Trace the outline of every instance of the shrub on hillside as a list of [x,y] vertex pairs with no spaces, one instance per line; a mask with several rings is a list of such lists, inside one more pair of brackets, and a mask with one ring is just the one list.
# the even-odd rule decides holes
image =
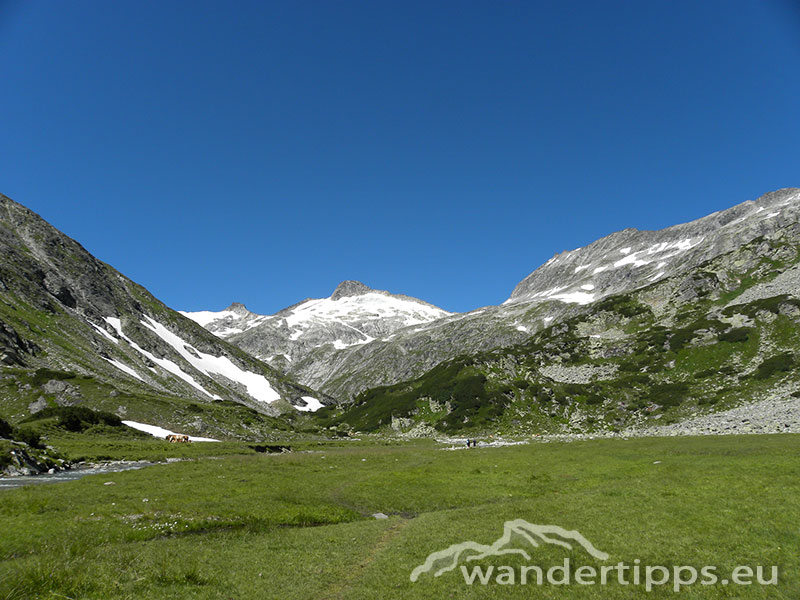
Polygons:
[[17,441],[23,442],[34,448],[43,449],[44,447],[39,434],[32,430],[27,428],[20,428],[15,431],[14,436]]
[[597,309],[613,312],[625,317],[631,318],[638,315],[649,313],[650,309],[638,302],[629,296],[623,295],[611,296],[603,300],[596,304]]
[[800,307],[800,300],[785,294],[781,295],[757,300],[744,304],[739,304],[725,308],[723,312],[726,316],[731,316],[734,314],[744,314],[754,318],[759,311],[766,311],[775,314],[779,314],[783,306],[791,306]]
[[725,342],[736,343],[745,342],[749,339],[749,335],[753,332],[753,329],[748,327],[741,327],[737,328],[734,328],[718,335],[718,341]]
[[2,418],[0,418],[0,438],[3,438],[23,442],[32,447],[39,448],[43,448],[39,435],[30,429],[24,428],[20,429],[13,426]]
[[773,375],[780,372],[786,372],[792,370],[795,364],[795,359],[793,353],[786,352],[767,359],[762,362],[756,370],[753,376],[757,379],[762,380],[767,379]]
[[0,419],[0,438],[11,439],[14,429],[8,422],[1,418]]
[[25,419],[23,422],[27,422],[54,417],[58,417],[58,426],[73,432],[81,432],[95,425],[106,425],[114,427],[122,426],[121,418],[111,413],[103,411],[95,411],[86,407],[71,406],[67,407],[56,406],[46,408]]
[[689,387],[687,383],[681,382],[675,383],[665,383],[652,386],[650,393],[650,401],[656,404],[667,407],[680,405],[688,392]]
[[43,368],[39,368],[33,373],[31,383],[36,386],[40,386],[52,380],[61,380],[72,379],[76,377],[75,373],[70,373]]
[[683,348],[696,337],[697,333],[702,330],[719,330],[725,328],[725,324],[715,319],[700,318],[686,327],[676,330],[668,342],[671,350],[677,352]]

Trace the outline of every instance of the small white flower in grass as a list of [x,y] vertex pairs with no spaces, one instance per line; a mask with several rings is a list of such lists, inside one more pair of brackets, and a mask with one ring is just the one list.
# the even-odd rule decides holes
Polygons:
[[363,461],[361,462],[366,462],[366,459],[364,458],[360,459]]

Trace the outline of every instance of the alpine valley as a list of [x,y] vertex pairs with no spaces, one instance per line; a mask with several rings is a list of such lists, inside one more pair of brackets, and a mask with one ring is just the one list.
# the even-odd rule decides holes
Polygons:
[[328,298],[306,299],[273,315],[257,315],[238,302],[221,311],[181,312],[173,310],[24,207],[0,195],[0,416],[13,424],[66,407],[84,407],[136,422],[229,439],[268,440],[274,431],[302,431],[324,436],[371,432],[389,436],[480,435],[617,435],[800,430],[800,378],[796,367],[800,343],[800,188],[776,191],[697,220],[658,231],[623,230],[578,249],[557,254],[518,284],[504,304],[453,314],[416,298],[374,289],[356,281],[343,281]]

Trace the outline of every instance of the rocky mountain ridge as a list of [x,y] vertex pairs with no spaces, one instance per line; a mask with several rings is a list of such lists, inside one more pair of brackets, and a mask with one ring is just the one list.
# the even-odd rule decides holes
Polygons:
[[755,201],[748,201],[696,220],[657,231],[642,231],[632,228],[611,234],[582,248],[557,254],[517,285],[506,304],[549,299],[586,304],[610,295],[625,293],[644,287],[663,278],[687,271],[712,258],[731,251],[757,237],[765,235],[800,219],[800,189],[790,188],[766,194]]
[[696,266],[628,293],[609,296],[581,307],[582,311],[544,328],[519,345],[467,354],[440,363],[420,377],[363,391],[352,404],[330,406],[316,414],[320,426],[349,431],[388,431],[412,436],[421,431],[455,434],[459,432],[572,435],[662,435],[745,432],[799,432],[800,362],[800,222],[793,222]]
[[[559,254],[537,269],[516,286],[509,299],[501,305],[483,307],[467,313],[446,314],[424,323],[398,328],[388,335],[359,335],[355,332],[343,332],[342,344],[327,344],[318,338],[297,339],[268,325],[229,335],[229,341],[283,370],[302,383],[323,390],[341,401],[349,401],[365,388],[390,384],[420,375],[443,361],[453,357],[522,343],[541,330],[585,312],[586,307],[609,296],[630,293],[667,278],[690,272],[706,262],[800,220],[800,189],[789,188],[766,194],[755,201],[748,201],[691,222],[656,231],[623,230],[600,239],[585,247]],[[691,291],[684,301],[691,301]],[[324,320],[317,325],[325,328]]]
[[254,413],[274,416],[286,411],[305,410],[331,400],[301,385],[209,332],[161,303],[146,290],[87,252],[82,246],[21,205],[0,194],[0,312],[0,359],[5,367],[0,375],[0,402],[9,418],[18,418],[50,405],[85,404],[144,420],[157,412],[165,425],[175,413],[164,400],[194,407],[195,417],[204,410],[222,411],[225,406],[238,414]]

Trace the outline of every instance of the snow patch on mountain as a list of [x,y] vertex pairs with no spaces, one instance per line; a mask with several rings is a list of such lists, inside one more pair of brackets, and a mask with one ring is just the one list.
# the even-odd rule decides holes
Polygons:
[[[590,257],[595,259],[575,267],[570,274],[565,277],[564,285],[557,285],[546,290],[531,293],[520,297],[516,292],[502,304],[508,305],[522,300],[533,301],[556,300],[570,304],[589,304],[607,294],[601,283],[595,282],[594,276],[608,273],[624,268],[637,269],[658,263],[658,267],[652,267],[647,279],[654,281],[664,276],[665,272],[664,267],[674,258],[698,246],[704,240],[703,236],[696,236],[677,239],[648,245],[636,250],[630,245],[615,250],[624,256],[618,259],[612,257],[612,253],[608,252],[600,256]],[[568,259],[586,250],[584,247],[568,252],[563,255]],[[553,265],[556,261],[552,259],[534,273]],[[586,269],[592,269],[590,276],[577,276]]]
[[591,303],[595,300],[595,294],[581,291],[576,291],[562,294],[549,295],[548,299],[557,300],[567,303],[575,303],[583,305]]
[[299,406],[295,405],[295,407],[298,411],[305,412],[315,412],[324,406],[319,400],[313,397],[309,396],[302,396],[302,400],[306,402],[306,406]]
[[144,381],[142,377],[132,368],[125,364],[119,361],[113,359],[107,358],[103,358],[117,368],[139,380]]
[[244,370],[237,366],[226,356],[215,356],[203,353],[189,345],[184,340],[150,317],[145,315],[146,321],[142,321],[143,325],[151,330],[163,340],[171,346],[190,364],[196,369],[208,376],[215,374],[244,385],[249,395],[260,402],[270,403],[280,398],[280,394],[273,389],[269,381],[262,375]]
[[[150,434],[150,435],[164,439],[169,435],[182,435],[161,427],[128,420],[124,420],[122,423],[134,429]],[[188,436],[190,441],[195,442],[220,442],[217,439],[193,436]]]
[[756,201],[747,201],[724,211],[720,211],[699,219],[657,231],[623,230],[600,239],[587,246],[556,255],[520,282],[504,305],[525,302],[538,302],[557,300],[567,303],[585,304],[613,294],[624,293],[686,270],[767,232],[797,219],[800,208],[800,190],[786,189],[767,194]]
[[[263,324],[271,330],[271,336],[284,330],[287,343],[300,343],[305,336],[318,342],[315,347],[331,342],[336,350],[368,343],[379,338],[386,339],[386,335],[377,336],[376,332],[390,334],[401,328],[422,325],[452,314],[429,304],[415,299],[369,288],[359,282],[349,281],[341,283],[329,298],[310,299],[272,315],[260,315],[250,312],[242,304],[235,304],[223,311],[212,311],[180,312],[185,316],[193,320],[219,337],[226,338],[247,332]],[[319,340],[322,331],[334,333],[337,326],[350,331],[346,336]],[[269,354],[272,358],[282,354],[291,361],[290,352]]]
[[273,315],[258,315],[249,311],[242,304],[234,304],[226,310],[215,313],[211,311],[183,312],[184,315],[195,320],[215,335],[226,338],[253,355],[281,369],[286,369],[289,362],[297,365],[310,353],[336,352],[368,344],[377,340],[386,341],[399,331],[425,327],[444,318],[458,316],[410,296],[392,294],[386,291],[372,289],[359,281],[342,281],[328,298],[304,300]]
[[110,341],[116,345],[120,342],[110,334],[104,329],[94,323],[88,322],[97,332]]
[[256,326],[270,317],[250,312],[242,303],[233,303],[231,306],[221,311],[177,311],[184,316],[196,322],[200,325],[223,339],[246,331]]
[[239,316],[234,311],[228,310],[224,310],[222,311],[200,311],[192,312],[178,311],[183,315],[188,317],[204,327],[213,321],[228,318],[236,318]]
[[200,385],[192,376],[185,372],[176,364],[168,359],[157,357],[141,347],[135,342],[123,333],[120,319],[115,317],[106,317],[105,321],[115,329],[120,337],[124,340],[135,350],[154,363],[157,364],[167,371],[175,375],[190,385],[213,399],[221,399],[219,396],[211,394]]

